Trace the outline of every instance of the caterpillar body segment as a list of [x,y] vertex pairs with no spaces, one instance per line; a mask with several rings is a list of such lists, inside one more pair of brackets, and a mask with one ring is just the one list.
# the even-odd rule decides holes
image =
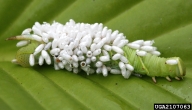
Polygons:
[[[186,73],[186,69],[184,65],[182,60],[178,57],[164,58],[159,57],[155,55],[148,53],[144,56],[140,56],[136,55],[136,50],[130,48],[126,46],[122,49],[124,49],[125,55],[128,59],[130,64],[133,65],[134,69],[134,72],[137,73],[144,75],[146,75],[152,77],[154,82],[156,82],[155,77],[164,77],[169,81],[171,81],[169,77],[174,78],[178,80],[181,80],[179,79],[184,77]],[[165,62],[169,60],[172,60],[178,62],[175,64],[168,64]]]
[[87,75],[95,73],[102,74],[106,77],[109,73],[116,74],[121,74],[124,78],[128,79],[131,74],[141,77],[141,75],[146,75],[152,77],[153,81],[156,82],[155,77],[164,77],[168,80],[171,81],[170,77],[179,80],[184,76],[186,72],[182,60],[178,57],[166,58],[162,58],[158,57],[160,54],[156,47],[153,46],[154,40],[143,41],[145,40],[140,40],[129,42],[123,34],[116,30],[117,31],[112,32],[112,30],[105,27],[100,23],[91,24],[85,23],[76,23],[72,19],[64,25],[54,21],[53,24],[51,24],[45,22],[41,25],[36,22],[32,29],[28,28],[22,32],[22,35],[17,36],[8,38],[7,40],[22,40],[17,43],[17,47],[22,47],[18,51],[15,58],[11,61],[14,63],[19,64],[24,67],[33,66],[36,64],[42,65],[45,63],[49,65],[54,64],[55,70],[64,69],[71,71],[76,74],[81,70],[85,71]]

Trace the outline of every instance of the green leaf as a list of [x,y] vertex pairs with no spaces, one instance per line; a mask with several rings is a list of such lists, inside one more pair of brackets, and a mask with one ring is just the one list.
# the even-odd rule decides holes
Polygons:
[[[40,0],[26,1],[0,0],[1,7],[0,8],[0,56],[0,109],[5,110],[39,110],[46,109],[50,110],[83,109],[109,109],[113,110],[126,109],[132,110],[136,109],[149,110],[153,110],[153,103],[192,103],[191,90],[192,92],[192,37],[192,1],[188,0],[184,2],[180,0],[166,0],[162,1],[158,0],[148,0],[144,1],[136,0],[79,0]],[[109,75],[108,77],[104,77],[101,75],[92,75],[88,76],[83,72],[77,75],[64,70],[55,71],[52,65],[50,66],[37,66],[29,68],[24,68],[20,66],[12,64],[11,61],[14,57],[18,48],[15,47],[16,41],[5,41],[5,39],[11,36],[19,35],[23,30],[32,26],[38,20],[41,24],[43,21],[52,23],[54,20],[61,23],[66,23],[69,19],[73,19],[77,22],[82,22],[91,23],[100,22],[114,30],[118,30],[126,35],[127,39],[130,41],[141,39],[147,40],[150,39],[155,39],[155,45],[162,54],[161,57],[172,57],[177,56],[182,58],[187,69],[187,73],[183,80],[179,81],[173,79],[173,82],[169,82],[164,78],[157,78],[157,84],[153,83],[150,77],[146,76],[140,78],[132,76],[127,80],[120,75]]]

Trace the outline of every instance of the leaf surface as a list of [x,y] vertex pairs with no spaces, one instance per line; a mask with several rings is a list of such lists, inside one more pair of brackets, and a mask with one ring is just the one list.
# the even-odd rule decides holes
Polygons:
[[[192,1],[188,0],[184,2],[180,0],[165,0],[167,1],[151,0],[144,1],[136,0],[76,0],[40,0],[26,1],[0,0],[1,7],[0,8],[0,68],[0,109],[5,110],[44,110],[42,109],[53,110],[80,109],[84,110],[87,109],[109,109],[114,110],[127,109],[132,110],[136,109],[149,110],[153,110],[153,103],[192,103],[192,56],[192,7]],[[101,75],[92,75],[86,76],[86,73],[82,72],[77,75],[64,70],[55,71],[53,66],[37,66],[29,68],[24,68],[20,66],[12,64],[11,61],[14,57],[18,49],[15,45],[17,41],[5,41],[5,39],[11,36],[19,35],[23,30],[32,26],[37,21],[41,23],[46,22],[52,23],[54,20],[61,23],[65,24],[69,19],[73,19],[77,22],[96,23],[94,22],[102,23],[113,30],[118,30],[124,34],[130,42],[139,39],[149,40],[151,39],[155,40],[155,45],[161,53],[161,57],[172,57],[177,56],[182,58],[187,69],[187,73],[183,80],[179,81],[173,79],[173,81],[169,82],[164,78],[157,78],[157,84],[153,83],[150,77],[146,76],[140,78],[133,76],[126,80],[120,75],[109,75],[108,77],[104,77]]]

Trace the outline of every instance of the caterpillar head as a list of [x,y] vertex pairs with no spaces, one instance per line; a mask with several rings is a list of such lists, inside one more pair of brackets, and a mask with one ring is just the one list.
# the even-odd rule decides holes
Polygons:
[[12,63],[18,64],[24,67],[29,67],[30,66],[29,62],[29,58],[30,54],[32,54],[37,46],[40,44],[37,42],[31,41],[33,42],[28,43],[27,45],[20,48],[17,52],[15,56],[15,59],[12,60]]
[[14,62],[24,67],[29,67],[30,66],[29,62],[29,58],[30,54],[32,54],[37,46],[38,46],[38,43],[33,43],[35,42],[31,43],[26,46],[20,48],[17,52],[15,57],[16,61],[15,59],[16,62]]

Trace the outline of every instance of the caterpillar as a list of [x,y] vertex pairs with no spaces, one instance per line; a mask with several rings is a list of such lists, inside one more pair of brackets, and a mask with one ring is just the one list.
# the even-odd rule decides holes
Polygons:
[[128,79],[131,74],[140,75],[146,75],[152,77],[153,82],[157,83],[155,77],[165,77],[169,82],[173,78],[180,80],[186,73],[186,69],[184,65],[182,60],[178,57],[164,58],[159,57],[160,53],[157,48],[153,46],[154,40],[148,40],[146,41],[142,40],[138,40],[131,42],[127,39],[125,35],[117,30],[113,31],[107,27],[100,23],[89,24],[87,23],[77,23],[71,19],[64,25],[55,21],[51,24],[45,22],[41,25],[38,21],[31,27],[24,30],[21,35],[16,36],[7,38],[7,40],[20,40],[16,45],[17,47],[21,47],[17,52],[15,57],[12,61],[12,63],[18,64],[24,67],[28,67],[33,66],[37,64],[42,65],[45,63],[49,65],[53,63],[55,70],[64,69],[71,71],[76,74],[81,70],[85,71],[87,75],[95,73],[97,74],[101,74],[106,77],[108,73],[115,74],[121,74],[124,78]]

